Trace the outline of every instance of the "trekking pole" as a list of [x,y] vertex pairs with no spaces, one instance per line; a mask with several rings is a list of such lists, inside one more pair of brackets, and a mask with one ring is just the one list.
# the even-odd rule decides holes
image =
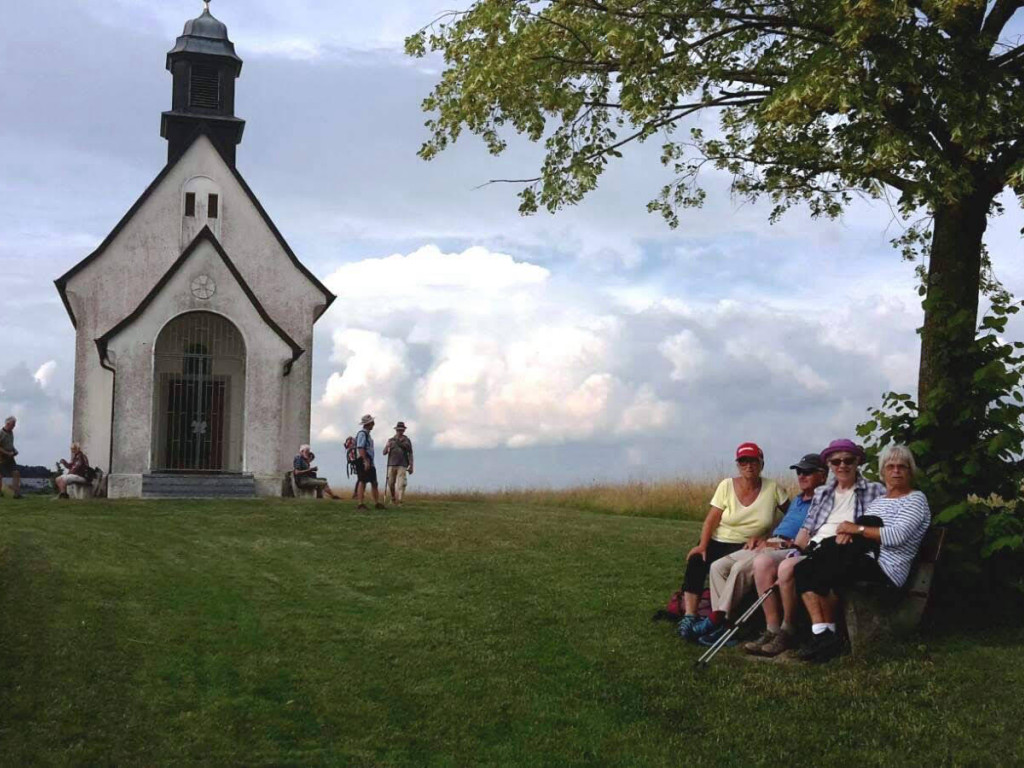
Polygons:
[[694,664],[696,669],[705,669],[714,657],[738,631],[743,624],[752,616],[777,586],[773,584],[745,611],[732,627],[719,638]]

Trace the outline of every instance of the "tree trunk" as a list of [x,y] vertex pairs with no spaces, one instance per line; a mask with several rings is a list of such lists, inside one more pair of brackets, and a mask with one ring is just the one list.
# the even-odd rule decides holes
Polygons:
[[951,204],[938,207],[934,212],[933,233],[924,305],[925,315],[921,335],[921,356],[919,374],[918,401],[922,411],[930,411],[936,418],[935,425],[947,450],[972,436],[961,434],[963,425],[958,416],[969,401],[974,371],[969,359],[976,334],[982,261],[982,245],[991,199],[988,195],[976,195]]

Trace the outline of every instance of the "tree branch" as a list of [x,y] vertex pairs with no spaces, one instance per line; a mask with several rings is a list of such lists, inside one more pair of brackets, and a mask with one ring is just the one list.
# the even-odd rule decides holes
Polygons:
[[982,35],[990,36],[995,41],[1018,9],[1024,6],[1024,0],[996,0],[984,21],[981,30]]

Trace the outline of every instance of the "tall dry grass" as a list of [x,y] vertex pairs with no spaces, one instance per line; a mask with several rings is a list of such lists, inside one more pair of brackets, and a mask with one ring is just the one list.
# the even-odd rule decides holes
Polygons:
[[620,484],[590,484],[561,489],[512,488],[493,491],[474,490],[417,492],[416,497],[439,501],[469,501],[537,505],[586,510],[614,514],[690,520],[704,519],[711,498],[720,479],[707,478],[694,480],[664,481],[632,481]]

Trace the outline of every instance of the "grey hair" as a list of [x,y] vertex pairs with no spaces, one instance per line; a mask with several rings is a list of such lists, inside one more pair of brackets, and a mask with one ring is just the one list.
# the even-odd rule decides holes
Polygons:
[[5,426],[10,423],[12,422],[16,422],[17,420],[15,416],[11,415],[4,420],[4,424]]
[[904,462],[908,465],[911,479],[915,477],[917,470],[916,462],[912,453],[907,446],[900,444],[891,444],[882,451],[879,458],[879,474],[884,477],[884,466],[894,460]]
[[311,446],[308,444],[303,444],[299,446],[299,451],[300,453],[305,452],[307,452],[311,450]]

